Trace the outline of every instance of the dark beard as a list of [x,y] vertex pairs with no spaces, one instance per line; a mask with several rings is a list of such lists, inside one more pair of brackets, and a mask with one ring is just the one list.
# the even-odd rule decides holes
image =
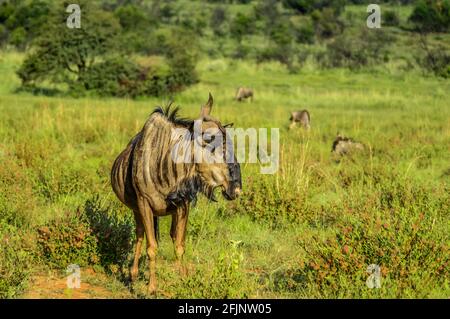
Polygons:
[[186,201],[193,204],[195,207],[197,200],[197,194],[200,193],[204,194],[210,201],[217,202],[217,200],[214,194],[214,187],[212,187],[203,182],[199,176],[194,176],[194,177],[186,179],[180,183],[176,190],[168,194],[166,201],[167,205],[172,205],[176,207],[180,206]]

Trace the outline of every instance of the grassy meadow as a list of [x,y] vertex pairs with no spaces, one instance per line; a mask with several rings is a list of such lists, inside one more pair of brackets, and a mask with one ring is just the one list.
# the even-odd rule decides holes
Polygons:
[[[244,193],[238,201],[209,203],[202,197],[191,210],[187,235],[186,256],[189,272],[186,277],[179,276],[175,266],[175,256],[169,234],[170,218],[161,218],[161,239],[158,252],[158,298],[450,298],[449,270],[450,198],[450,81],[413,73],[392,73],[374,70],[354,73],[339,69],[323,71],[306,68],[294,75],[279,63],[255,63],[226,59],[205,59],[198,64],[200,82],[174,97],[184,117],[196,117],[210,91],[216,99],[212,114],[224,123],[234,122],[235,127],[280,128],[280,167],[275,175],[260,175],[258,164],[241,164]],[[134,291],[130,290],[126,279],[132,254],[130,242],[134,237],[134,222],[131,213],[117,200],[110,187],[109,172],[114,159],[141,127],[155,106],[167,103],[163,98],[137,99],[47,97],[15,92],[21,83],[14,73],[24,55],[6,51],[0,53],[0,271],[0,297],[31,298],[143,298],[148,277],[145,252],[141,260],[139,281]],[[332,142],[338,131],[366,145],[365,152],[337,160],[331,154]],[[305,108],[311,112],[311,131],[288,130],[289,112]],[[65,286],[66,266],[71,263],[81,264],[82,290],[69,291]],[[366,285],[370,263],[381,266],[381,289],[369,289]],[[254,102],[239,103],[232,99],[238,85],[251,86],[255,92]]]

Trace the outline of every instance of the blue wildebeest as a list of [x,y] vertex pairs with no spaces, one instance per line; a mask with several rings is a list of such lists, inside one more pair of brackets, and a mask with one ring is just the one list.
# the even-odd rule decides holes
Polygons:
[[253,99],[254,93],[252,89],[243,87],[239,87],[236,92],[235,97],[236,100],[238,101],[242,101],[248,98],[250,98],[251,101],[253,101]]
[[[184,267],[182,260],[185,250],[185,237],[190,203],[195,202],[198,193],[202,193],[214,201],[214,189],[221,188],[224,197],[229,200],[235,199],[239,194],[242,188],[240,166],[235,157],[232,148],[233,143],[227,143],[226,126],[210,115],[214,99],[209,94],[209,100],[201,109],[201,113],[197,121],[182,119],[177,116],[178,107],[171,111],[170,105],[164,110],[158,107],[149,117],[141,131],[133,137],[123,152],[118,156],[113,165],[111,173],[111,182],[113,190],[119,199],[134,212],[136,227],[136,241],[134,259],[130,272],[130,278],[132,282],[137,278],[139,261],[144,234],[146,238],[149,262],[150,278],[148,288],[150,294],[156,293],[156,263],[157,239],[157,217],[171,215],[172,221],[170,233],[175,249],[178,265],[183,273]],[[193,138],[195,123],[199,123],[201,132],[207,131],[223,137],[223,161],[211,162],[194,160],[194,150],[199,148],[203,151],[210,146],[210,142],[200,134],[200,139]],[[181,162],[174,158],[173,151],[179,141],[174,136],[174,131],[180,130],[188,132],[186,141],[189,147]]]
[[289,128],[294,128],[298,122],[304,128],[308,130],[310,129],[310,121],[311,123],[309,111],[305,109],[306,110],[291,112],[290,120],[291,122]]

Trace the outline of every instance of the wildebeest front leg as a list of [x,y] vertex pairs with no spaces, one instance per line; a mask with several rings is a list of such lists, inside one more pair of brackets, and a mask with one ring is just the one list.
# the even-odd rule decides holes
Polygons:
[[156,279],[156,265],[157,243],[156,236],[154,226],[153,212],[149,204],[146,199],[142,198],[138,199],[139,212],[141,217],[144,225],[144,228],[147,241],[147,253],[149,260],[149,266],[150,278],[148,288],[148,294],[156,294],[156,286],[157,288]]
[[138,271],[139,259],[141,254],[142,244],[144,236],[144,226],[140,215],[138,211],[135,211],[134,213],[136,225],[136,238],[135,251],[133,264],[130,270],[130,278],[131,282],[133,282],[137,279]]
[[189,209],[189,204],[186,203],[179,207],[178,206],[176,213],[172,216],[172,220],[171,235],[174,243],[175,253],[176,255],[178,268],[179,268],[182,275],[186,275],[186,268],[183,261],[183,257],[185,252],[185,240]]

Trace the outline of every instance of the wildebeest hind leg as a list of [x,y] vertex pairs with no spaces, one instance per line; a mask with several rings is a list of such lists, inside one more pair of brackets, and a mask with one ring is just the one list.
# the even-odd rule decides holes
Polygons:
[[135,252],[134,257],[133,264],[130,270],[130,278],[131,282],[134,282],[137,278],[138,274],[138,270],[139,260],[141,254],[142,244],[144,236],[144,226],[140,215],[138,211],[134,211],[134,215],[136,224],[136,237]]
[[157,283],[156,282],[156,266],[157,244],[155,231],[154,224],[153,213],[147,200],[141,197],[138,201],[139,213],[142,218],[143,223],[146,237],[147,241],[147,253],[149,260],[149,271],[150,275],[148,289],[148,293],[153,295],[156,294]]

